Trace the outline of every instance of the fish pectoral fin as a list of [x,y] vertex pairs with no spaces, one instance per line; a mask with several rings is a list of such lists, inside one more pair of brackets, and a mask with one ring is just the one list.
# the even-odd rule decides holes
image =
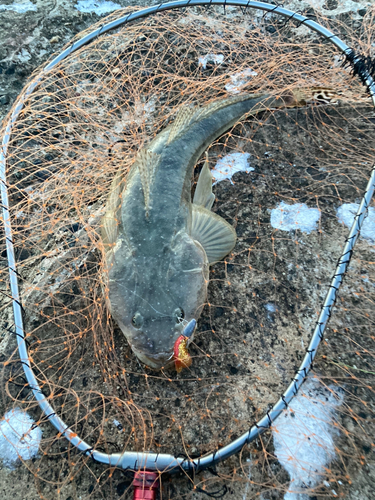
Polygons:
[[155,177],[155,173],[158,165],[160,161],[160,155],[152,151],[146,149],[142,149],[138,156],[137,161],[137,165],[141,180],[142,187],[144,196],[146,213],[149,209],[150,199],[150,195],[151,187]]
[[119,222],[118,218],[119,216],[119,209],[121,206],[122,194],[124,187],[123,175],[122,172],[118,172],[113,179],[110,189],[110,194],[107,201],[106,210],[101,222],[101,233],[102,239],[106,252],[112,248],[117,239]]
[[233,227],[221,217],[201,206],[192,204],[192,217],[191,232],[190,236],[201,244],[205,251],[208,259],[209,265],[222,259],[234,248],[236,241],[236,233]]
[[102,219],[101,232],[102,240],[106,251],[110,250],[115,242],[117,238],[118,232],[118,222],[115,213],[108,211],[105,214]]
[[198,206],[202,206],[209,211],[214,203],[215,197],[212,191],[212,180],[213,178],[209,168],[207,153],[206,154],[206,160],[204,165],[200,173],[197,184],[196,189],[194,194],[193,203]]
[[191,106],[189,107],[185,106],[180,108],[173,123],[170,128],[169,136],[166,144],[170,144],[191,122],[193,117],[199,109],[197,106]]

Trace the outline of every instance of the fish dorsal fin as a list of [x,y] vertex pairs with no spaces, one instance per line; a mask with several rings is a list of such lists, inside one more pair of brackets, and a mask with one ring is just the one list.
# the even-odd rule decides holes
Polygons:
[[[232,96],[228,98],[216,100],[205,106],[198,109],[197,114],[195,118],[197,120],[201,120],[228,106],[233,105],[237,103],[251,99],[256,99],[262,97],[268,98],[267,94],[261,93],[256,93],[254,94],[247,94]],[[259,102],[257,106],[261,105]]]
[[[190,123],[203,119],[210,116],[217,111],[229,105],[249,99],[249,95],[241,95],[239,96],[233,96],[227,99],[221,99],[203,107],[197,106],[185,106],[180,108],[173,123],[169,128],[170,132],[166,144],[168,144],[174,140]],[[263,94],[258,93],[251,96],[254,99],[262,96]]]
[[110,194],[108,198],[105,215],[103,216],[102,221],[101,231],[103,243],[106,251],[111,250],[117,239],[119,222],[118,217],[118,213],[122,200],[122,194],[124,187],[123,171],[119,171],[115,176],[110,187]]
[[144,197],[146,213],[148,213],[150,206],[150,192],[152,184],[154,180],[156,170],[158,165],[160,161],[160,155],[152,151],[143,148],[139,154],[137,160],[137,165],[139,172],[141,180]]
[[222,259],[234,248],[236,241],[236,233],[233,227],[222,218],[216,214],[211,212],[202,206],[193,204],[192,207],[192,217],[191,232],[190,236],[201,244],[205,251],[208,259],[209,265]]
[[173,123],[170,128],[169,136],[166,144],[171,143],[191,122],[193,117],[199,109],[197,106],[192,106],[188,107],[184,106],[179,110]]
[[202,206],[209,211],[214,203],[215,197],[212,191],[212,175],[210,171],[208,161],[208,156],[206,152],[206,160],[204,165],[200,173],[194,195],[193,202],[196,205]]

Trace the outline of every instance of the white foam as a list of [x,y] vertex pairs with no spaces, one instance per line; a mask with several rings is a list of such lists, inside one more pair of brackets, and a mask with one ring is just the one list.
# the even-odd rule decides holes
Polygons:
[[78,0],[77,4],[75,7],[78,11],[88,13],[95,13],[98,15],[102,15],[107,14],[116,10],[122,8],[122,6],[110,0]]
[[334,421],[337,408],[343,402],[343,394],[333,387],[326,388],[315,378],[310,377],[305,381],[296,397],[292,401],[288,409],[279,416],[272,428],[273,437],[276,457],[289,474],[291,480],[288,491],[284,496],[284,500],[307,500],[311,497],[303,492],[308,488],[314,488],[321,480],[326,467],[335,457],[335,448],[334,439],[338,432],[334,425]]
[[244,172],[249,173],[255,169],[249,165],[249,160],[251,155],[248,153],[231,153],[218,160],[215,166],[211,171],[211,175],[212,174],[215,181],[214,184],[223,180],[228,179],[233,184],[232,178],[235,173],[240,172]]
[[15,3],[7,5],[1,4],[0,5],[0,11],[14,11],[20,13],[24,13],[30,11],[37,11],[37,6],[33,4],[33,3],[29,1],[30,2],[20,3]]
[[317,223],[320,218],[320,210],[316,208],[310,208],[304,203],[290,205],[282,201],[275,209],[271,210],[271,220],[270,220],[272,227],[285,231],[295,230],[298,229],[308,234],[317,228]]
[[211,53],[206,55],[198,57],[198,64],[204,69],[206,69],[207,63],[221,64],[224,60],[224,55],[222,54],[215,54]]
[[229,76],[232,82],[225,85],[225,89],[229,92],[233,94],[239,93],[244,85],[249,82],[253,76],[257,76],[258,73],[254,71],[250,68],[247,68],[242,71]]
[[15,408],[6,413],[0,423],[0,457],[3,461],[3,464],[12,470],[20,459],[28,460],[36,456],[38,452],[42,434],[40,427],[36,426],[32,428],[34,421],[27,413],[19,408]]
[[[337,217],[340,223],[342,223],[349,228],[352,226],[354,219],[359,207],[359,204],[353,203],[347,203],[340,206],[337,210]],[[363,223],[360,236],[368,241],[373,244],[375,243],[375,208],[371,207],[368,210],[368,214]]]

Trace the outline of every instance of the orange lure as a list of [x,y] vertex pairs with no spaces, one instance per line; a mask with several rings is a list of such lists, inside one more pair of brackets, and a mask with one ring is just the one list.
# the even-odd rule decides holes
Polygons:
[[196,320],[192,319],[185,327],[183,331],[183,334],[179,336],[174,345],[174,356],[175,368],[178,374],[185,368],[188,368],[192,363],[192,359],[188,351],[188,344],[192,337],[196,327]]
[[182,334],[177,340],[174,345],[174,358],[175,368],[178,374],[185,368],[188,368],[192,363],[192,359],[188,351],[187,342],[188,344],[188,339]]

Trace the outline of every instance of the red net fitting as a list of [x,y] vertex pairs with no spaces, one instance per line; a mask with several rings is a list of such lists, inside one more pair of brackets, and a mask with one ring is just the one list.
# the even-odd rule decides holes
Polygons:
[[133,483],[134,491],[133,500],[156,500],[156,494],[159,488],[158,474],[153,472],[145,471],[140,471],[135,473]]

